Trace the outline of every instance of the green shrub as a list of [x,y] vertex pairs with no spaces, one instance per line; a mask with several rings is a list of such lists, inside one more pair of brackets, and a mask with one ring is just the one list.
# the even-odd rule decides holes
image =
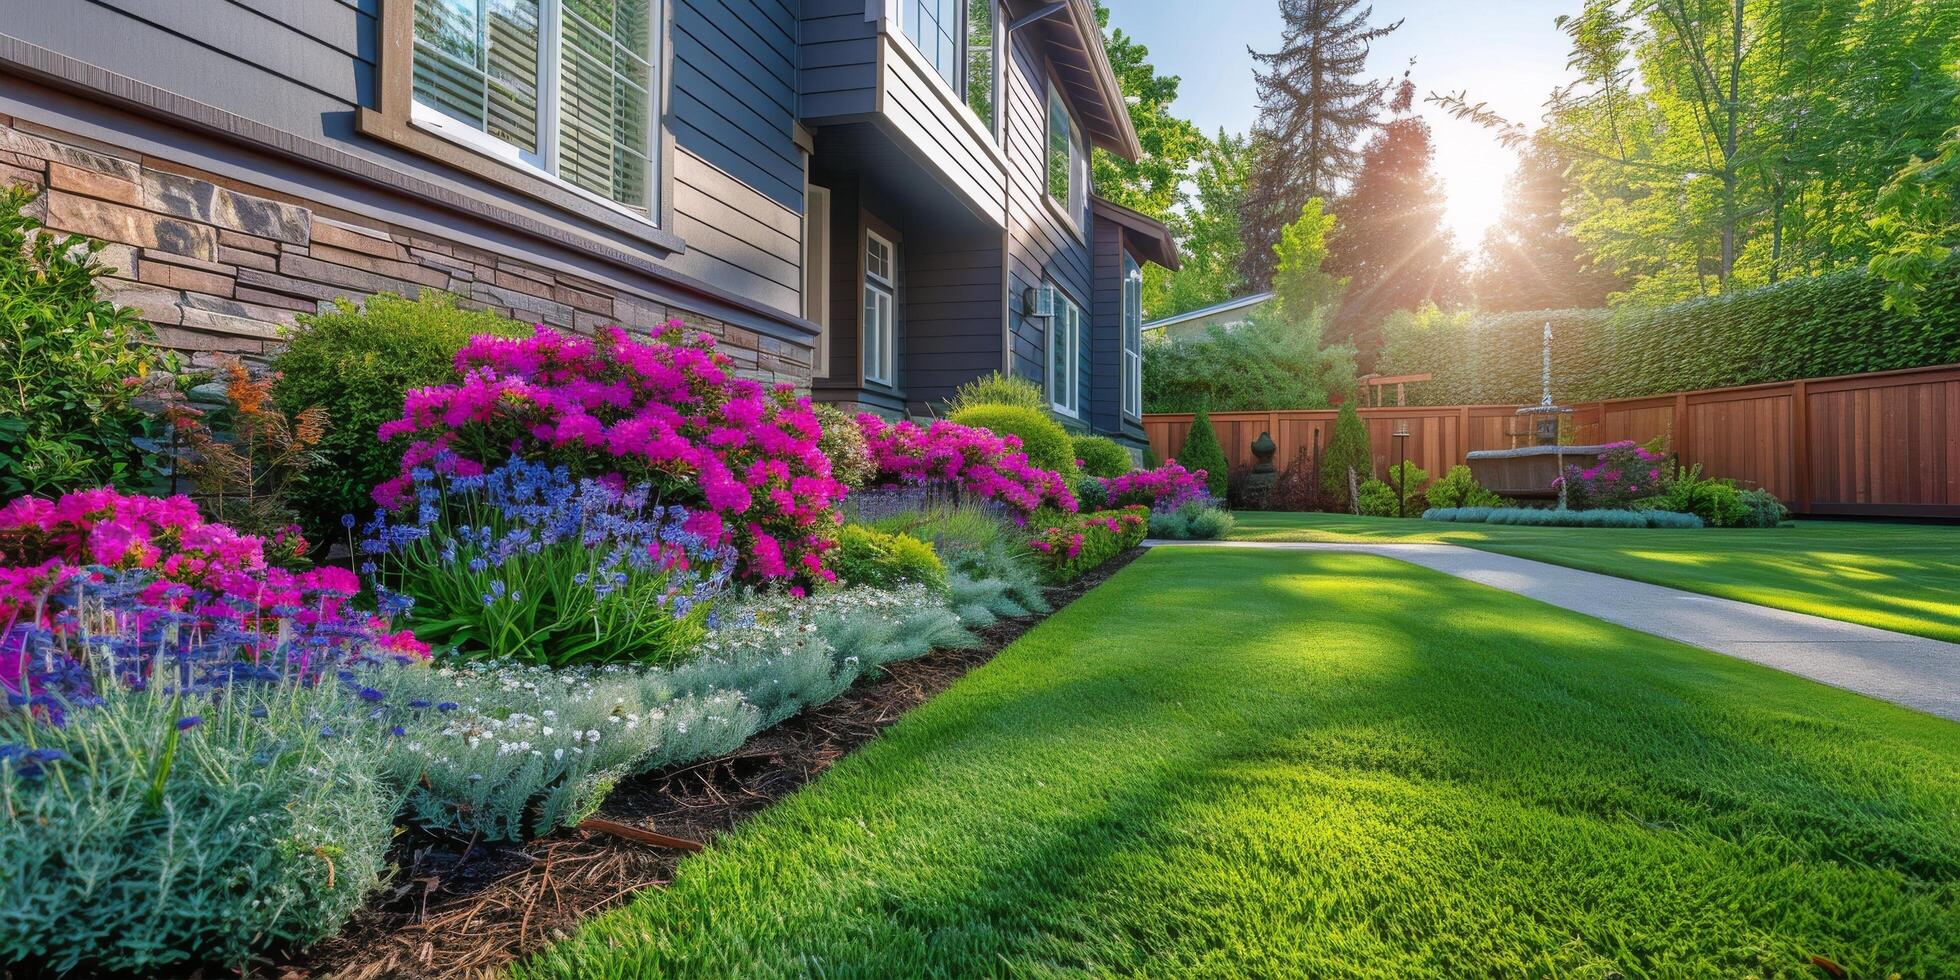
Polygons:
[[1185,442],[1175,461],[1192,472],[1204,470],[1207,488],[1213,499],[1226,500],[1229,484],[1229,466],[1224,452],[1217,438],[1207,412],[1201,410],[1196,413]]
[[152,346],[153,332],[136,311],[99,298],[95,280],[112,272],[98,258],[105,244],[77,236],[39,235],[40,224],[25,213],[36,193],[19,185],[0,192],[0,500],[30,493],[43,496],[108,484],[132,490],[147,489],[154,479],[145,454],[133,441],[146,434],[147,418],[135,405],[137,390],[129,382],[164,364]]
[[1077,500],[1080,510],[1097,510],[1106,509],[1110,503],[1108,482],[1102,477],[1086,475],[1080,479],[1071,483],[1070,488]]
[[[0,709],[0,746],[32,745],[67,754],[32,776],[7,760],[0,767],[0,973],[10,964],[56,973],[108,971],[143,976],[190,976],[206,963],[237,968],[270,945],[308,943],[336,932],[381,880],[399,796],[382,785],[378,737],[340,722],[367,713],[343,687],[247,689],[212,701],[179,699],[160,685],[136,693],[111,682],[99,707],[69,712],[64,725],[49,725],[24,711]],[[342,727],[332,738],[322,734],[323,717]]]
[[1045,413],[1048,408],[1046,395],[1041,387],[1028,379],[995,373],[963,384],[957,388],[948,408],[948,416],[954,415],[965,410],[985,406],[1004,406]]
[[1740,499],[1745,511],[1735,526],[1749,528],[1776,528],[1789,514],[1788,509],[1768,490],[1759,488],[1741,491]]
[[[1690,529],[1703,527],[1704,523],[1695,515],[1658,511],[1637,511],[1620,509],[1564,510],[1520,507],[1483,510],[1482,521],[1488,524],[1545,527],[1601,528],[1661,528]],[[1428,519],[1473,523],[1473,514],[1479,509],[1464,509],[1449,517],[1423,515]]]
[[1029,547],[1043,581],[1055,586],[1072,582],[1124,552],[1141,545],[1149,529],[1149,511],[1140,505],[1116,510],[1072,514],[1047,509],[1034,515],[1027,526],[1030,533]]
[[452,297],[427,292],[414,301],[387,294],[373,296],[362,306],[343,300],[313,316],[303,316],[289,343],[272,361],[280,375],[272,394],[288,413],[324,407],[331,427],[316,448],[323,461],[299,480],[293,500],[304,530],[316,543],[337,540],[343,535],[339,518],[349,513],[364,517],[375,508],[369,493],[374,486],[398,475],[402,447],[380,442],[375,435],[380,425],[399,416],[407,390],[455,381],[453,356],[474,335],[525,336],[526,326],[498,315],[459,308]]
[[1069,433],[1043,410],[1004,405],[978,405],[962,409],[950,416],[950,420],[958,424],[987,429],[998,435],[1013,435],[1019,437],[1031,464],[1039,468],[1065,474],[1074,473],[1075,452]]
[[1505,502],[1502,498],[1477,483],[1469,467],[1463,463],[1452,467],[1446,474],[1429,485],[1423,493],[1429,507],[1448,509],[1467,508],[1493,508],[1503,506]]
[[1134,469],[1134,460],[1129,452],[1113,440],[1103,436],[1087,435],[1077,435],[1072,440],[1075,458],[1081,462],[1083,471],[1091,476],[1109,478],[1120,476]]
[[1584,401],[1831,376],[1950,363],[1960,351],[1960,264],[1951,264],[1934,276],[1916,313],[1909,315],[1884,307],[1885,282],[1858,270],[1790,280],[1757,289],[1663,306],[1625,306],[1612,309],[1490,314],[1397,313],[1386,322],[1380,370],[1390,373],[1432,373],[1435,380],[1413,387],[1409,394],[1423,404],[1514,404],[1535,402],[1539,396],[1542,329],[1552,322],[1555,381],[1561,399]]
[[1712,527],[1734,527],[1752,516],[1752,511],[1742,498],[1742,492],[1731,480],[1701,477],[1701,468],[1698,464],[1692,467],[1681,467],[1667,484],[1662,494],[1639,501],[1637,506],[1643,509],[1668,511],[1695,515]]
[[1433,507],[1424,511],[1421,516],[1423,520],[1453,523],[1485,523],[1496,508],[1488,507]]
[[1373,477],[1373,452],[1366,426],[1351,399],[1341,405],[1332,436],[1329,440],[1321,461],[1321,497],[1335,509],[1343,511],[1351,510],[1350,471],[1357,482],[1365,482]]
[[833,476],[852,490],[863,489],[877,474],[877,466],[870,456],[863,431],[849,414],[830,405],[817,403],[812,407],[822,430],[819,448],[830,461]]
[[1318,318],[1294,318],[1270,309],[1256,312],[1247,323],[1228,329],[1212,327],[1204,338],[1144,344],[1143,401],[1147,412],[1253,411],[1324,408],[1334,394],[1350,394],[1355,382],[1354,350],[1350,344],[1323,348]]
[[1193,502],[1185,504],[1173,511],[1161,513],[1152,511],[1149,520],[1149,535],[1153,538],[1169,540],[1218,540],[1227,537],[1235,525],[1235,520],[1229,512]]
[[836,548],[829,553],[830,566],[845,584],[877,588],[894,588],[907,583],[924,585],[936,591],[946,589],[947,569],[930,544],[908,534],[884,532],[864,525],[848,524],[841,529]]

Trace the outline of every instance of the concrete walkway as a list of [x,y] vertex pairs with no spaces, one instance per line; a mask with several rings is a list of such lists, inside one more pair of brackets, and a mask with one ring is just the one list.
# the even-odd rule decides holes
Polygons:
[[1148,547],[1201,547],[1365,553],[1404,561],[1622,626],[1696,646],[1960,722],[1960,645],[1809,615],[1673,589],[1455,545],[1429,544],[1152,541]]

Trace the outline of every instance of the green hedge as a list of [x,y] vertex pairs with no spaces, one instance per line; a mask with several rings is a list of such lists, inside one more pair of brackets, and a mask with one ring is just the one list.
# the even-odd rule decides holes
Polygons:
[[1883,308],[1884,284],[1859,270],[1789,281],[1764,288],[1666,306],[1495,314],[1402,313],[1384,325],[1383,373],[1434,373],[1433,382],[1410,386],[1409,396],[1423,404],[1502,404],[1532,402],[1539,398],[1542,326],[1549,319],[1553,326],[1553,393],[1563,401],[1587,401],[1926,366],[1960,361],[1960,266],[1931,283],[1918,314],[1909,317]]

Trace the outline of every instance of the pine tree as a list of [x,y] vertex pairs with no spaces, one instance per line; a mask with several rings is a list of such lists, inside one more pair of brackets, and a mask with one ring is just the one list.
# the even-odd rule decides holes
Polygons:
[[1419,117],[1407,114],[1413,103],[1414,85],[1405,78],[1390,108],[1397,114],[1366,144],[1359,172],[1337,208],[1341,225],[1331,244],[1326,271],[1349,280],[1344,302],[1325,338],[1330,343],[1353,342],[1358,367],[1370,372],[1381,346],[1381,322],[1394,310],[1413,310],[1425,304],[1454,305],[1463,293],[1463,259],[1444,223],[1446,194],[1433,169],[1434,153],[1429,125]]
[[1255,70],[1262,114],[1254,130],[1255,157],[1244,216],[1245,242],[1241,263],[1246,281],[1260,288],[1269,282],[1273,271],[1272,249],[1283,227],[1295,220],[1308,199],[1334,200],[1342,182],[1353,175],[1359,158],[1355,146],[1362,133],[1373,127],[1388,91],[1388,83],[1363,79],[1370,44],[1399,28],[1402,22],[1371,28],[1372,7],[1359,7],[1360,0],[1280,0],[1280,12],[1286,24],[1279,49],[1269,53],[1250,52],[1264,70]]
[[1186,469],[1195,472],[1201,470],[1206,472],[1207,488],[1214,498],[1222,501],[1227,497],[1229,465],[1206,412],[1201,409],[1196,415],[1177,461]]
[[1564,220],[1562,208],[1572,185],[1566,176],[1566,163],[1552,144],[1537,139],[1526,145],[1507,189],[1507,199],[1501,221],[1489,229],[1482,244],[1482,260],[1473,282],[1478,308],[1491,311],[1524,311],[1599,307],[1605,305],[1608,296],[1622,286],[1620,278],[1595,266]]
[[1354,484],[1364,482],[1374,476],[1373,453],[1366,425],[1359,416],[1354,402],[1351,398],[1341,405],[1332,435],[1323,454],[1320,465],[1322,497],[1342,511],[1351,510],[1350,475],[1352,470]]

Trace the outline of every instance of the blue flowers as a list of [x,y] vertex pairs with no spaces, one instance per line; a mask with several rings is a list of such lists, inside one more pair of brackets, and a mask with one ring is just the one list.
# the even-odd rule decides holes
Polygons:
[[187,731],[200,725],[203,721],[202,717],[193,715],[180,718],[176,723],[176,727],[179,732]]
[[0,768],[10,768],[22,777],[33,778],[43,775],[47,764],[70,759],[66,752],[57,749],[35,748],[14,744],[0,743]]

